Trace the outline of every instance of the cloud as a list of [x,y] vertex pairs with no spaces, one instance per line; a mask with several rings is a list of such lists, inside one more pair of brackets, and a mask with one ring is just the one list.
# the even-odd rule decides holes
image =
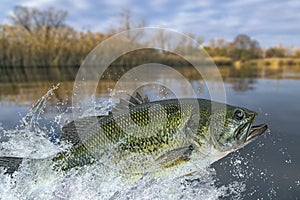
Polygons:
[[119,26],[119,14],[122,9],[127,8],[131,9],[133,21],[139,21],[144,19],[148,22],[148,26],[159,26],[178,30],[184,32],[192,32],[199,36],[204,36],[207,41],[210,38],[224,38],[231,41],[237,34],[244,33],[259,41],[264,46],[275,45],[280,42],[285,45],[290,45],[292,44],[300,46],[300,41],[298,38],[300,31],[299,20],[300,22],[300,1],[294,0],[288,0],[284,1],[276,0],[234,0],[230,1],[216,0],[199,1],[189,0],[175,0],[171,1],[165,0],[139,1],[141,0],[103,1],[80,0],[76,1],[66,0],[67,1],[52,0],[20,0],[13,2],[6,0],[0,6],[3,11],[0,15],[0,19],[5,22],[7,14],[12,11],[13,7],[16,5],[32,6],[42,8],[53,7],[59,9],[64,9],[68,11],[69,15],[66,22],[78,29],[91,29],[95,31],[107,32],[111,27]]
[[53,6],[59,3],[58,2],[57,0],[20,0],[15,2],[17,2],[17,5],[19,5],[31,7],[43,8],[49,6]]

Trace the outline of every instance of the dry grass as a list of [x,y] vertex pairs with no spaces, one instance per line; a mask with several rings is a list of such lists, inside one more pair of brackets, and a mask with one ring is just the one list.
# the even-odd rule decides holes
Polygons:
[[92,49],[99,43],[107,37],[99,33],[85,32],[80,32],[73,30],[70,28],[50,29],[48,32],[45,26],[40,31],[36,28],[31,34],[21,26],[14,26],[4,25],[0,27],[0,67],[30,67],[53,66],[78,66]]

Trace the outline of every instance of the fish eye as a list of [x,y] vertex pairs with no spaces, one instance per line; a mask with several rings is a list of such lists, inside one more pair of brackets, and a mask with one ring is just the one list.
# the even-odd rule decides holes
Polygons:
[[243,110],[239,109],[235,109],[234,112],[233,116],[234,118],[234,119],[238,120],[242,120],[244,118],[245,114]]

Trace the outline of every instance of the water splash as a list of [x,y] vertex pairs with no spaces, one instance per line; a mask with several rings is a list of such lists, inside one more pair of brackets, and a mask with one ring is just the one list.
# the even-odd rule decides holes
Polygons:
[[51,89],[48,90],[46,94],[39,99],[30,110],[24,118],[22,118],[22,127],[27,127],[25,128],[32,132],[40,135],[43,136],[45,135],[45,130],[44,130],[40,127],[38,122],[40,118],[42,113],[43,113],[46,106],[46,102],[47,98],[49,98],[53,95],[55,90],[57,90],[60,84],[56,84],[58,85],[54,85]]
[[[47,129],[41,125],[40,120],[46,106],[46,102],[48,98],[50,98],[54,91],[58,88],[59,84],[52,87],[44,96],[39,99],[36,103],[29,111],[26,116],[22,118],[19,126],[12,130],[8,130],[2,129],[1,134],[0,152],[0,156],[10,156],[30,158],[43,158],[55,155],[60,151],[67,147],[63,145],[57,145],[52,142],[49,139],[53,133],[53,131]],[[55,119],[57,125],[61,122]]]
[[[234,167],[231,173],[240,178],[238,181],[233,181],[226,185],[217,185],[218,180],[216,176],[216,171],[200,159],[191,159],[191,161],[167,170],[164,173],[157,176],[150,173],[143,176],[133,181],[129,181],[120,174],[115,172],[106,166],[98,162],[92,165],[82,167],[74,168],[67,172],[55,171],[50,166],[54,163],[49,159],[41,159],[50,157],[61,151],[70,147],[68,144],[55,142],[50,138],[55,132],[55,126],[60,126],[66,110],[60,109],[60,113],[55,116],[48,123],[52,126],[48,129],[39,122],[43,114],[46,107],[46,102],[58,87],[57,85],[51,88],[32,108],[23,119],[21,125],[14,130],[8,130],[0,129],[1,134],[6,136],[8,139],[0,144],[0,156],[10,156],[27,157],[23,161],[19,169],[11,176],[4,174],[5,170],[0,167],[0,199],[90,199],[107,199],[111,200],[140,199],[217,199],[230,196],[239,199],[245,189],[245,184],[243,181],[249,176],[249,172],[242,171],[241,165],[247,165],[247,159],[238,156],[231,160],[231,165]],[[94,112],[102,114],[112,109],[114,105],[114,101],[108,98],[107,100],[100,103],[95,102],[94,107],[85,112],[87,116]],[[33,160],[29,158],[38,158],[38,160]]]

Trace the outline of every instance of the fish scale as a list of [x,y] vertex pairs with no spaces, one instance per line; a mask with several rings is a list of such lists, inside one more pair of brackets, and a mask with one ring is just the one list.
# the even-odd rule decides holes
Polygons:
[[[84,129],[83,132],[88,132],[88,136],[85,136],[86,139],[79,144],[73,147],[70,152],[64,153],[53,159],[57,161],[62,159],[64,163],[68,163],[64,169],[72,168],[72,167],[91,163],[95,158],[100,159],[107,151],[112,152],[110,157],[113,157],[114,162],[119,159],[128,159],[130,153],[151,153],[148,159],[150,164],[158,155],[171,149],[181,147],[182,145],[182,138],[179,140],[175,137],[189,119],[192,111],[192,106],[188,104],[176,104],[172,105],[166,104],[157,106],[153,105],[144,107],[130,109],[129,112],[125,112],[120,114],[111,114],[107,117],[101,118],[97,123],[97,124]],[[130,124],[130,118],[132,125],[128,129],[128,124]],[[144,121],[143,116],[147,116]]]
[[[254,126],[252,124],[258,114],[247,109],[203,99],[194,99],[190,98],[182,99],[170,99],[151,102],[147,100],[143,102],[140,97],[136,102],[141,104],[135,104],[131,102],[128,107],[120,106],[120,110],[111,112],[105,116],[96,116],[80,118],[65,125],[62,130],[61,136],[61,140],[66,140],[74,144],[69,150],[59,153],[50,159],[54,162],[54,169],[68,170],[74,167],[78,167],[97,162],[117,170],[126,174],[141,174],[150,171],[163,169],[166,167],[172,167],[189,160],[191,155],[200,157],[206,163],[212,163],[233,151],[244,146],[263,133],[267,130],[268,126],[265,124]],[[8,173],[13,173],[18,167],[22,161],[22,158],[9,157],[0,157],[0,166],[6,167]]]

